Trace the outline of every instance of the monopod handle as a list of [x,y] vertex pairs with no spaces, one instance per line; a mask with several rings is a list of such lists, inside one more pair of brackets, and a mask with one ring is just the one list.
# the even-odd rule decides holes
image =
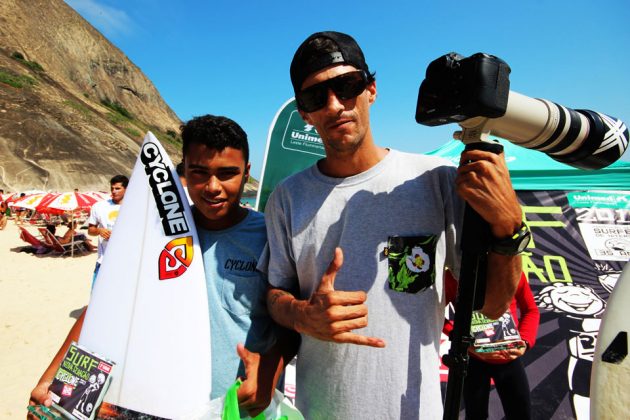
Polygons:
[[[478,310],[483,307],[486,285],[487,263],[487,254],[489,250],[492,237],[489,224],[467,203],[464,215],[462,239],[461,245],[462,257],[457,296],[455,303],[455,316],[453,328],[450,335],[451,346],[449,352],[443,358],[444,363],[449,367],[449,371],[443,416],[443,420],[457,420],[459,416],[459,411],[465,378],[467,373],[468,357],[467,351],[473,340],[470,331],[473,310]],[[500,154],[503,150],[503,146],[498,143],[490,142],[476,142],[467,144],[465,150],[482,150]]]

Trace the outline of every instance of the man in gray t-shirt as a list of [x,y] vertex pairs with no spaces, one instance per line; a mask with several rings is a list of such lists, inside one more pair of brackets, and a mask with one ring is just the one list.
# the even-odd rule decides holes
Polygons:
[[[445,266],[459,275],[459,249],[464,199],[489,223],[495,239],[509,237],[521,227],[521,211],[502,155],[478,151],[465,152],[463,159],[474,162],[457,169],[438,158],[408,154],[376,146],[370,129],[369,109],[376,98],[376,85],[358,45],[351,37],[334,31],[313,34],[298,48],[291,65],[291,77],[301,117],[316,128],[325,146],[326,157],[310,168],[287,179],[271,195],[265,210],[269,245],[258,266],[267,273],[271,287],[266,298],[270,312],[275,321],[303,334],[297,367],[297,404],[307,419],[376,418],[442,418],[438,365],[438,350],[444,303],[442,275]],[[510,304],[521,272],[520,257],[490,253],[488,261],[488,290],[483,311],[490,316],[500,316]]]

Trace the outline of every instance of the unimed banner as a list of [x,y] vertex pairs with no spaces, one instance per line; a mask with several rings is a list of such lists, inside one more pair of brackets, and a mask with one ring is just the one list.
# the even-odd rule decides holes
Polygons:
[[296,107],[295,100],[291,99],[282,106],[276,115],[270,127],[260,183],[257,198],[257,206],[258,211],[264,211],[268,197],[278,183],[288,176],[310,166],[323,157],[325,153],[322,141],[314,127],[306,123],[299,114]]

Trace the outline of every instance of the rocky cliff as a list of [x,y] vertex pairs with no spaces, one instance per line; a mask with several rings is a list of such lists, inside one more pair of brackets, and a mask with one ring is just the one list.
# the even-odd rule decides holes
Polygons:
[[20,191],[28,189],[65,190],[76,188],[83,190],[108,189],[111,176],[118,173],[130,174],[144,134],[150,130],[159,137],[175,163],[180,159],[178,132],[180,120],[164,101],[149,79],[120,51],[62,0],[0,0],[0,188],[11,191]]

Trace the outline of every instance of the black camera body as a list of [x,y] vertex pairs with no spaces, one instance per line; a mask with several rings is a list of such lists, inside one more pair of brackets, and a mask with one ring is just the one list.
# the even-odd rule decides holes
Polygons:
[[429,126],[436,126],[456,122],[460,122],[475,117],[497,118],[504,115],[506,111],[510,89],[509,76],[511,70],[507,63],[497,57],[483,53],[477,53],[468,57],[464,57],[456,53],[452,52],[431,62],[427,68],[425,78],[420,86],[416,111],[416,121],[421,124]]

